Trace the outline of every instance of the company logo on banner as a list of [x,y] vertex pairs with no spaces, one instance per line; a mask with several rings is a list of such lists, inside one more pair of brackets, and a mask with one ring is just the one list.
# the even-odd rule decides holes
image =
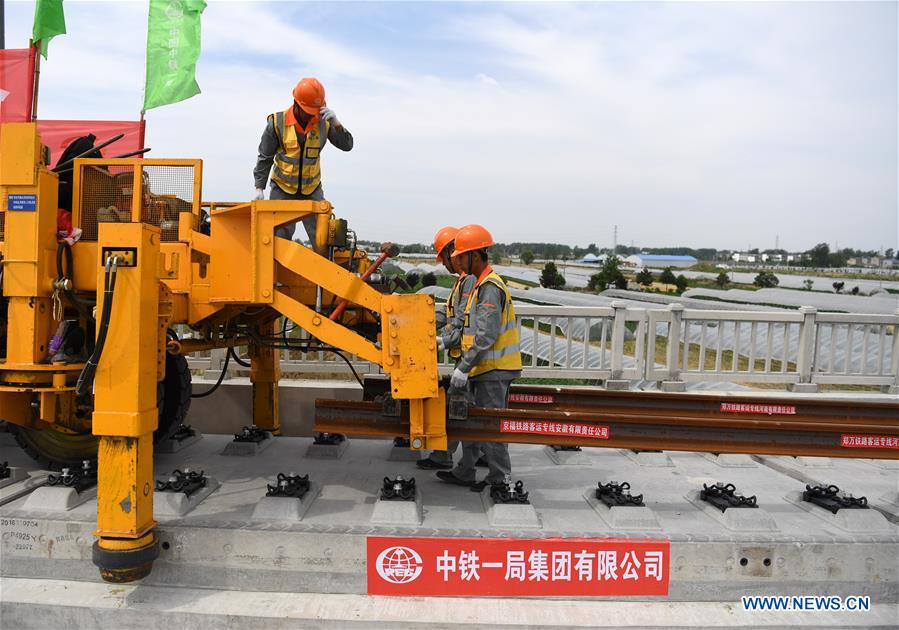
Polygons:
[[404,584],[414,580],[422,573],[422,557],[415,551],[407,547],[395,546],[383,550],[376,559],[375,566],[379,576],[384,580],[393,584]]
[[636,539],[556,538],[548,539],[415,538],[369,537],[367,541],[368,594],[374,595],[421,596],[664,596],[668,594],[670,546],[668,540]]

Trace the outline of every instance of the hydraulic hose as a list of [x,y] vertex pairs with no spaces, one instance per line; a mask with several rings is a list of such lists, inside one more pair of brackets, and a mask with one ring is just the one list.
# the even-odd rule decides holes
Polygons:
[[66,278],[65,271],[63,267],[63,254],[65,254],[66,267],[69,274],[70,288],[64,290],[65,294],[82,316],[83,316],[90,322],[95,322],[92,310],[94,305],[77,296],[75,292],[73,255],[70,244],[64,240],[58,243],[56,258],[57,275],[60,280]]
[[196,394],[191,394],[191,398],[203,398],[209,396],[217,390],[222,383],[228,370],[229,363],[232,353],[229,351],[225,356],[225,360],[220,374],[216,383],[207,391]]
[[94,350],[78,378],[76,388],[76,395],[85,395],[93,384],[94,378],[105,344],[107,336],[117,275],[118,256],[111,256],[106,260],[104,279],[104,295],[103,306]]

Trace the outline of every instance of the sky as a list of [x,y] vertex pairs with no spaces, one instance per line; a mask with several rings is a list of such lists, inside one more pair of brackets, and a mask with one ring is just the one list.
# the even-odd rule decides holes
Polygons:
[[[611,247],[616,224],[619,244],[653,247],[782,248],[801,252],[819,243],[864,249],[896,248],[899,241],[899,198],[897,3],[835,2],[702,3],[294,2],[211,2],[202,16],[202,51],[196,74],[202,93],[185,102],[147,111],[147,141],[152,157],[204,159],[203,198],[220,201],[248,200],[254,193],[252,169],[267,114],[290,106],[292,88],[301,76],[316,76],[326,85],[328,105],[356,138],[350,154],[328,146],[321,159],[325,195],[362,239],[428,243],[439,227],[477,222],[487,226],[499,242],[542,241]],[[41,74],[39,118],[137,119],[143,99],[147,2],[66,2],[67,34],[53,40]],[[6,1],[6,47],[25,47],[30,34],[34,2]]]

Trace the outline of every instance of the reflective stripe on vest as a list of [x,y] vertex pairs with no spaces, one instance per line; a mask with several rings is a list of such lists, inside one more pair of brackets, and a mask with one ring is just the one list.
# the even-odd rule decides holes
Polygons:
[[522,367],[518,328],[511,296],[501,277],[492,271],[478,282],[472,291],[466,304],[462,339],[461,344],[464,353],[472,347],[477,329],[477,309],[473,308],[477,303],[477,298],[480,287],[487,282],[494,284],[503,291],[505,299],[502,312],[500,333],[492,347],[483,353],[479,361],[468,373],[472,377],[494,370],[520,371]]
[[322,120],[306,134],[304,144],[301,146],[295,126],[285,124],[287,110],[269,115],[279,140],[279,147],[275,155],[271,177],[287,194],[296,194],[299,189],[305,195],[311,195],[321,183],[320,160],[320,153],[325,144],[330,124]]

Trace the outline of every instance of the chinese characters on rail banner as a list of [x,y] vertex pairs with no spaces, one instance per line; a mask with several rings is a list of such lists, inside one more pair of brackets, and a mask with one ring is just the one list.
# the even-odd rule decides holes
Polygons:
[[502,433],[524,433],[586,437],[598,439],[609,439],[609,426],[552,421],[505,420],[501,420],[500,429]]
[[851,448],[899,448],[899,436],[877,436],[871,435],[841,434],[841,446]]
[[720,412],[761,414],[774,415],[793,415],[797,414],[795,405],[770,404],[738,403],[722,402],[720,405]]
[[368,594],[374,595],[421,596],[664,596],[668,594],[669,576],[669,541],[649,539],[552,538],[546,539],[431,538],[368,537],[367,542]]

